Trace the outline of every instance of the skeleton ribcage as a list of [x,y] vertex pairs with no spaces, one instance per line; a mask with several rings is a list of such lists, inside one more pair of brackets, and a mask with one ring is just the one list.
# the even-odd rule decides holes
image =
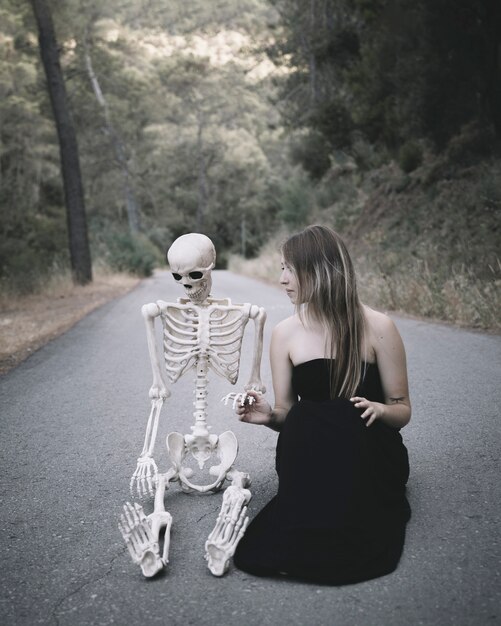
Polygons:
[[249,318],[249,305],[235,306],[214,305],[203,308],[193,305],[169,305],[162,308],[163,341],[165,365],[169,381],[174,383],[186,372],[196,366],[203,356],[211,369],[234,384],[238,378],[242,340],[245,326]]

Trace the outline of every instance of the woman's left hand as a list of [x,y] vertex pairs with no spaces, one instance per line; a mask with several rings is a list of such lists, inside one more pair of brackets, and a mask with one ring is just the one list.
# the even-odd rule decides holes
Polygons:
[[362,419],[367,419],[366,426],[368,427],[372,425],[376,419],[380,419],[384,413],[384,405],[380,403],[370,401],[365,398],[361,397],[353,397],[349,399],[354,405],[357,408],[364,410],[361,416]]

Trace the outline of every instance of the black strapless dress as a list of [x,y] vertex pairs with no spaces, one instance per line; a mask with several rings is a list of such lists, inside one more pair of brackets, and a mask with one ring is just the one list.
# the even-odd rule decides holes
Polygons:
[[[279,480],[278,493],[251,522],[234,555],[234,564],[240,569],[256,575],[271,576],[282,574],[314,582],[337,585],[359,582],[387,574],[395,569],[401,556],[410,508],[404,492],[409,473],[408,455],[399,431],[377,421],[367,428],[360,411],[344,398],[329,399],[329,360],[317,359],[294,366],[292,382],[294,391],[301,398],[290,408],[277,442],[276,467]],[[367,363],[362,381],[356,394],[377,402],[385,402],[377,364]]]

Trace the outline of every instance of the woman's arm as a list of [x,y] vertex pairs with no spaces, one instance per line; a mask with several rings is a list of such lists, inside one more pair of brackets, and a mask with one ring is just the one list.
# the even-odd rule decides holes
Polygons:
[[290,408],[296,399],[293,393],[291,380],[292,374],[292,364],[289,357],[288,340],[290,336],[290,318],[278,324],[272,332],[270,355],[275,403],[273,409],[267,401],[258,393],[249,390],[248,395],[253,397],[255,401],[251,404],[235,407],[241,421],[257,424],[265,425],[274,430],[279,431]]
[[377,419],[392,427],[401,428],[409,422],[411,415],[411,408],[408,385],[406,359],[404,346],[398,330],[392,320],[381,313],[371,312],[369,323],[371,344],[375,352],[385,399],[384,403],[373,402],[361,397],[350,398],[357,408],[364,409],[361,417],[367,420],[366,425],[369,426]]

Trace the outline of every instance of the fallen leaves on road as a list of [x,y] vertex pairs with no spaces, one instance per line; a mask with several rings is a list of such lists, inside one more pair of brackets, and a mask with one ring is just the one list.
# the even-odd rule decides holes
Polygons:
[[138,278],[125,274],[97,274],[88,286],[76,286],[67,282],[52,287],[43,293],[11,298],[3,298],[0,304],[0,375],[7,372],[48,342],[66,331],[91,311],[105,303],[129,291],[139,283]]

